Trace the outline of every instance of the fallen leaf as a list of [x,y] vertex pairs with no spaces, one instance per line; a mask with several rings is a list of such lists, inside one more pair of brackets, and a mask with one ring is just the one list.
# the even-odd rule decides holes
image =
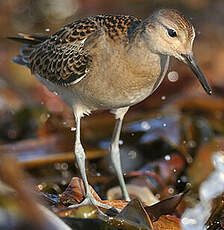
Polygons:
[[[71,181],[66,189],[63,193],[59,195],[59,198],[62,203],[66,203],[75,204],[80,203],[85,197],[85,190],[83,182],[80,178],[76,177],[73,177],[71,180]],[[92,187],[90,185],[90,190],[93,195],[94,196],[96,200],[101,201],[101,199]]]
[[183,193],[180,193],[169,198],[163,200],[153,205],[145,207],[146,212],[147,212],[150,217],[152,221],[156,221],[158,220],[160,216],[173,213],[176,209],[179,204],[182,200],[187,191]]
[[[140,212],[143,216],[142,218],[150,217],[150,221],[157,221],[162,215],[169,214],[173,213],[187,191],[176,195],[167,199],[161,201],[151,206],[142,205],[142,204],[139,200],[135,199],[129,202],[121,200],[102,200],[90,185],[90,190],[96,200],[100,201],[101,203],[109,205],[110,207],[114,207],[120,213],[118,214],[114,212],[113,214],[117,217],[113,220],[105,219],[104,220],[113,225],[120,225],[122,221],[121,220],[125,221],[125,226],[130,224],[135,225],[131,222],[133,221],[132,210],[138,220],[137,216],[140,216]],[[85,192],[83,183],[81,179],[77,177],[74,177],[65,191],[59,196],[60,200],[63,204],[75,204],[79,203],[83,200],[85,196]],[[63,210],[61,213],[59,210],[60,215],[65,216],[74,216],[77,211],[76,208],[71,208]],[[106,210],[102,209],[106,214],[110,216],[112,211],[110,210]]]
[[151,221],[141,202],[137,199],[135,199],[130,201],[127,205],[120,213],[115,216],[111,217],[111,216],[99,214],[99,218],[105,221],[110,225],[111,225],[120,229],[136,230],[141,229],[145,229],[149,230],[154,228]]
[[166,215],[162,216],[161,216],[158,221],[157,221],[153,223],[154,229],[155,230],[181,230],[180,223],[180,219],[172,216]]

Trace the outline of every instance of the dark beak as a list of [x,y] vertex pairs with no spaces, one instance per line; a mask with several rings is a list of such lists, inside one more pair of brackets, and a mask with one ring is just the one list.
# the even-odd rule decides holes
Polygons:
[[198,65],[198,64],[195,58],[192,53],[188,55],[184,54],[181,54],[182,58],[183,56],[185,60],[188,65],[196,76],[200,82],[202,86],[207,93],[207,94],[211,95],[212,94],[212,90],[206,79],[199,66]]

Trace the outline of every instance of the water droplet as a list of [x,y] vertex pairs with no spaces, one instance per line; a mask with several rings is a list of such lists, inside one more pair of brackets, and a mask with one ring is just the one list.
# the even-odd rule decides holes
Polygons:
[[162,100],[166,100],[166,96],[162,96],[161,98]]
[[39,184],[38,187],[40,191],[43,190],[44,186],[41,184]]
[[174,188],[171,188],[171,186],[168,190],[169,195],[170,194],[173,194],[174,192]]
[[61,169],[63,170],[67,170],[68,168],[68,164],[64,162],[64,163],[61,164]]
[[119,145],[122,145],[123,144],[123,140],[119,140]]
[[148,130],[152,127],[151,126],[147,121],[143,121],[142,123],[141,121],[141,126],[144,130]]
[[168,79],[170,82],[174,82],[178,81],[179,77],[179,75],[176,71],[172,71],[168,73]]
[[169,161],[171,159],[170,155],[167,155],[163,158],[167,161]]
[[197,146],[197,145],[195,141],[193,140],[189,140],[187,144],[189,146],[187,147],[194,148]]
[[136,151],[132,150],[128,152],[128,157],[129,155],[130,159],[135,159],[137,154]]

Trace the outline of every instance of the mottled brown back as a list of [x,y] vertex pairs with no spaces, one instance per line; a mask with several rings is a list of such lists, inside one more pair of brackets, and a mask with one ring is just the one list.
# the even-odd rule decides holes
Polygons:
[[30,55],[28,59],[28,65],[34,74],[37,74],[59,85],[67,86],[75,83],[85,76],[91,64],[91,57],[89,54],[88,46],[84,45],[87,43],[94,43],[103,32],[107,38],[114,42],[128,42],[129,37],[141,21],[133,16],[127,16],[97,15],[99,16],[90,17],[79,20],[65,26],[44,41],[34,45],[28,45],[25,49],[29,49]]

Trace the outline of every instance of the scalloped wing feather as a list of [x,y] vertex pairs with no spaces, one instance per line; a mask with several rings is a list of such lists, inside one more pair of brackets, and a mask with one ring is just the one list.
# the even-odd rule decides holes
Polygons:
[[49,80],[57,85],[68,86],[76,83],[83,79],[87,74],[88,71],[91,66],[92,58],[90,54],[91,47],[97,44],[98,39],[103,35],[108,39],[109,39],[113,42],[128,42],[129,35],[137,26],[141,21],[133,16],[128,16],[97,15],[99,16],[90,17],[78,20],[61,28],[60,30],[49,37],[49,36],[44,37],[36,35],[29,35],[19,34],[22,35],[21,41],[26,43],[26,39],[28,44],[21,49],[24,54],[26,53],[26,57],[22,55],[17,55],[15,62],[28,66],[34,74],[37,74],[42,77]]

